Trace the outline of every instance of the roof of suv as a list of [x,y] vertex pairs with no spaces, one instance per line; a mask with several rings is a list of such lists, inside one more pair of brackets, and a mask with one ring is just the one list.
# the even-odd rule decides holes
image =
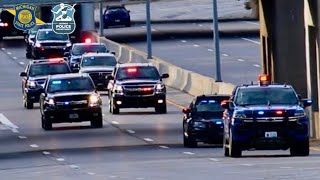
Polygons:
[[110,53],[102,52],[88,52],[90,53],[86,53],[81,57],[93,57],[91,56],[98,57],[114,57],[114,55]]
[[153,67],[155,66],[151,63],[125,63],[123,64],[119,64],[116,66],[121,67]]

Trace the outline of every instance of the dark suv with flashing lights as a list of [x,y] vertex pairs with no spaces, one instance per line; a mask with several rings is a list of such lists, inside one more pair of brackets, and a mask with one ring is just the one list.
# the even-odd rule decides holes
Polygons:
[[183,109],[182,112],[184,113],[183,120],[183,137],[184,147],[197,147],[199,141],[200,142],[211,144],[222,144],[223,136],[223,122],[222,118],[224,110],[220,105],[223,100],[228,100],[230,97],[230,95],[220,95],[217,94],[213,95],[203,95],[195,97],[191,103],[189,107]]
[[149,63],[128,63],[124,64],[117,64],[111,76],[108,76],[109,82],[108,88],[109,92],[109,111],[114,114],[118,114],[120,112],[120,108],[141,108],[154,107],[157,113],[167,113],[166,98],[166,88],[162,81],[163,78],[167,78],[170,76],[167,74],[160,75],[156,67]]
[[312,104],[311,100],[307,99],[302,99],[295,91],[292,86],[284,84],[274,84],[270,83],[270,76],[263,75],[259,77],[260,84],[249,84],[236,87],[229,101],[224,101],[220,104],[226,109],[223,116],[224,122],[224,156],[240,157],[243,150],[286,150],[290,148],[290,152],[292,156],[309,156],[309,119],[304,109]]
[[42,128],[46,130],[52,130],[52,123],[68,123],[75,122],[90,121],[92,126],[98,128],[103,127],[102,107],[102,101],[100,96],[96,90],[92,80],[89,75],[85,74],[65,74],[63,75],[57,75],[49,76],[44,87],[43,92],[40,97],[40,104],[41,120]]
[[68,63],[66,62],[62,59],[50,59],[45,60],[36,60],[30,61],[25,70],[25,71],[20,73],[20,76],[23,77],[22,82],[22,87],[23,101],[24,107],[28,109],[32,109],[34,105],[34,103],[38,103],[39,102],[39,98],[44,86],[44,84],[48,75],[58,74],[62,74],[71,73],[71,69],[69,67]]

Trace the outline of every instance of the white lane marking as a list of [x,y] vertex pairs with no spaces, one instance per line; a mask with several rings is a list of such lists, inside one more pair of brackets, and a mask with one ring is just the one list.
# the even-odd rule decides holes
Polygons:
[[38,148],[39,146],[36,144],[31,144],[30,147],[34,148]]
[[0,122],[12,130],[13,132],[18,133],[18,130],[16,129],[20,128],[14,124],[9,120],[1,113],[0,114]]
[[198,24],[198,26],[202,27],[203,25],[202,24]]
[[149,138],[145,138],[143,139],[148,142],[152,142],[155,141]]
[[210,161],[218,162],[220,160],[213,158],[209,158]]
[[117,178],[119,176],[110,175],[112,176],[108,176],[111,178]]
[[188,152],[183,152],[183,154],[190,155],[194,155],[196,153]]
[[47,151],[43,151],[42,154],[46,155],[50,155],[51,153]]
[[255,64],[252,66],[259,67],[261,67],[259,66],[261,65]]
[[213,52],[215,50],[211,49],[208,49],[208,51]]
[[118,125],[120,123],[116,121],[113,121],[110,123]]
[[92,172],[88,172],[88,175],[94,175],[96,174]]
[[253,42],[251,43],[259,44],[260,46],[261,43],[257,41],[246,38],[240,38],[246,41]]
[[188,41],[184,40],[181,40],[182,43],[186,43]]
[[167,146],[158,146],[161,148],[165,149],[169,149],[169,147]]
[[237,60],[241,62],[246,61],[240,58],[238,59]]
[[141,28],[146,28],[146,26],[141,26]]
[[280,169],[292,169],[294,167],[280,167]]
[[144,178],[138,177],[140,178],[135,178],[138,180],[144,180]]
[[11,52],[7,52],[8,56],[9,55],[13,54]]
[[136,132],[132,130],[126,130],[128,133],[133,134]]
[[17,57],[12,57],[13,59],[17,59]]
[[226,57],[230,56],[227,54],[222,54],[222,56]]
[[24,65],[26,63],[22,62],[19,62],[19,64]]
[[75,169],[79,169],[79,166],[75,165],[70,165],[70,168]]
[[1,48],[1,50],[5,51],[7,49],[5,48]]
[[192,45],[195,47],[199,47],[200,46],[196,44]]
[[250,167],[254,165],[252,164],[240,164],[243,166],[249,166]]
[[27,139],[27,137],[25,136],[17,136],[21,139]]
[[156,31],[156,29],[152,28],[151,31]]
[[259,25],[259,23],[249,21],[245,21],[245,22],[250,24]]
[[65,161],[65,159],[61,158],[57,158],[56,160],[60,162]]

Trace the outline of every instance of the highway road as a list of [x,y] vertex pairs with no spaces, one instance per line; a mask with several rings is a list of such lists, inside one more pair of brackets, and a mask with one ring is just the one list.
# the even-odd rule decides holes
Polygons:
[[[215,60],[213,40],[209,38],[173,38],[168,40],[154,41],[152,45],[153,49],[153,55],[185,69],[193,71],[206,76],[214,78],[215,76]],[[221,38],[220,45],[221,49],[220,53],[221,61],[222,80],[229,83],[238,84],[250,83],[250,81],[257,82],[257,76],[260,72],[261,67],[260,56],[260,45],[259,38],[255,37],[230,37],[228,38]],[[146,52],[146,42],[131,42],[125,44]]]
[[[46,132],[41,129],[40,122],[40,113],[37,105],[34,110],[25,110],[22,105],[21,88],[21,80],[18,75],[24,68],[28,60],[24,58],[24,45],[22,39],[0,41],[0,96],[1,100],[0,107],[0,174],[2,178],[9,179],[109,179],[151,180],[202,179],[206,180],[217,179],[231,180],[272,179],[319,179],[320,171],[320,150],[318,145],[314,146],[309,157],[288,157],[289,151],[263,151],[245,152],[243,158],[223,158],[222,148],[218,146],[203,146],[191,149],[183,148],[182,143],[181,120],[182,120],[181,107],[187,105],[192,98],[188,95],[169,88],[167,98],[171,100],[168,107],[168,114],[162,115],[154,114],[152,109],[141,110],[129,109],[118,115],[112,115],[107,112],[107,98],[103,97],[104,107],[104,127],[100,129],[92,129],[88,127],[89,123],[61,124],[54,126],[54,130]],[[187,44],[190,40],[178,43]],[[224,52],[231,56],[231,52]]]

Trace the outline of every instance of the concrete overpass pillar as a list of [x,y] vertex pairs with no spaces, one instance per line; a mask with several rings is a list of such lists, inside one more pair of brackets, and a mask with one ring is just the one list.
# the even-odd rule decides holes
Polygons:
[[90,33],[91,31],[95,31],[94,11],[94,4],[92,3],[82,3],[81,6],[81,31],[80,36],[81,38],[86,37],[91,37],[92,40],[93,38]]

